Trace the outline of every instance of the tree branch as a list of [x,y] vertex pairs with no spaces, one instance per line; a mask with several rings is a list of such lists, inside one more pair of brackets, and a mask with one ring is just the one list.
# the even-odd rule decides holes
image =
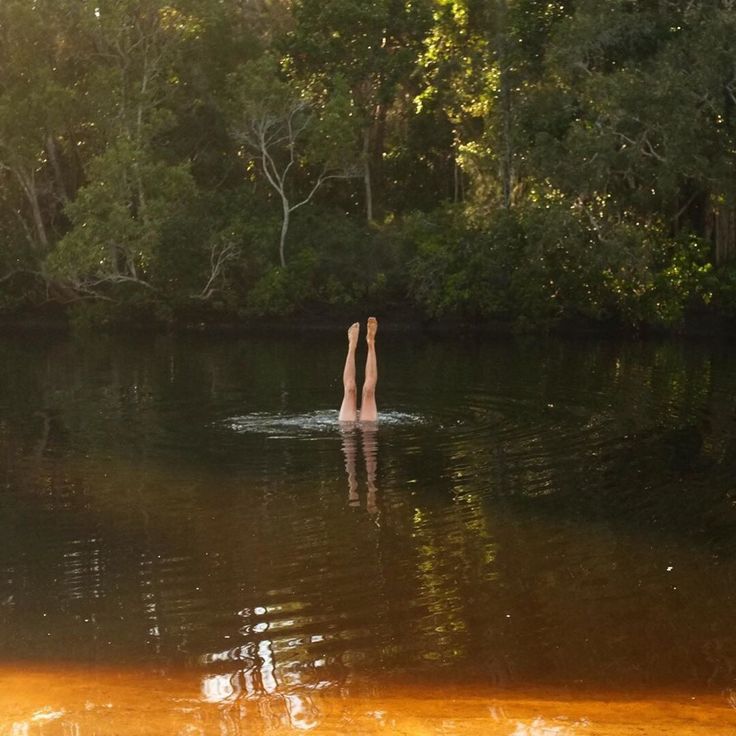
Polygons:
[[645,151],[643,147],[641,149],[642,154],[646,156],[650,156],[662,163],[666,163],[667,159],[661,155],[656,152],[646,133],[644,133],[642,139],[642,146],[647,146]]
[[345,170],[328,173],[324,171],[320,175],[306,198],[289,208],[289,211],[292,212],[310,201],[322,184],[329,179],[342,179],[353,178],[357,174],[347,167]]
[[225,244],[214,244],[211,249],[210,254],[210,264],[211,270],[209,279],[199,294],[192,297],[196,299],[205,300],[209,299],[216,290],[213,285],[218,278],[222,275],[225,265],[236,257],[237,253],[236,247],[231,243]]
[[47,279],[46,275],[39,271],[34,270],[30,269],[14,269],[9,272],[0,278],[0,283],[8,281],[20,274],[27,274],[35,276],[42,280],[46,281]]

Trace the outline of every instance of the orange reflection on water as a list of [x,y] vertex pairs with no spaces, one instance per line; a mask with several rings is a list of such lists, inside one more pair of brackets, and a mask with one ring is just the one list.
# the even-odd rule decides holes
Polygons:
[[0,735],[9,736],[105,735],[130,736],[275,734],[303,732],[330,734],[462,734],[492,736],[629,736],[642,733],[675,736],[727,736],[736,732],[736,711],[726,695],[641,694],[630,696],[602,693],[574,696],[569,693],[538,690],[523,692],[474,687],[468,689],[386,685],[375,682],[353,688],[358,696],[327,689],[264,692],[256,697],[240,694],[227,677],[215,678],[191,672],[166,674],[126,669],[105,669],[61,666],[40,668],[7,665],[0,667]]

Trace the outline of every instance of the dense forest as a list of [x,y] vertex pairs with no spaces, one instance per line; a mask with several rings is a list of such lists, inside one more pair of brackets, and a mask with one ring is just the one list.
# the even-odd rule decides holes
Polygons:
[[340,316],[357,307],[423,318],[534,327],[574,322],[676,328],[692,316],[730,320],[736,315],[736,0],[103,0],[2,0],[0,7],[0,310],[8,319],[30,314],[65,314],[77,326],[129,322],[169,323]]

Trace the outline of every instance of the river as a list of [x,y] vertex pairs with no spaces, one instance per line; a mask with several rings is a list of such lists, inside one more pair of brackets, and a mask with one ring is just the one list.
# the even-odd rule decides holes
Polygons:
[[115,734],[436,733],[566,736],[574,734],[732,734],[736,724],[736,348],[697,342],[431,337],[380,330],[377,426],[340,426],[337,421],[345,343],[343,334],[76,339],[41,335],[5,336],[0,345],[0,735]]

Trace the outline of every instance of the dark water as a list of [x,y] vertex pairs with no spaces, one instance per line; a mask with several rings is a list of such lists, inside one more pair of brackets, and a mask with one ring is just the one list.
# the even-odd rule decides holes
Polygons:
[[550,686],[644,690],[722,691],[736,684],[736,351],[694,344],[414,339],[382,333],[379,337],[378,429],[342,428],[336,424],[344,346],[341,335],[304,338],[173,338],[87,342],[33,337],[3,339],[0,369],[0,662],[104,664],[188,668],[201,674],[203,698],[348,686],[357,679],[387,682],[490,683],[505,687]]

